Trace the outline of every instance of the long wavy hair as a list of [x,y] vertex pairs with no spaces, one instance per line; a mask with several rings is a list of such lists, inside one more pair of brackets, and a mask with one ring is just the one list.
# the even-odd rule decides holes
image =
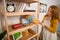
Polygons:
[[48,8],[51,8],[51,20],[56,19],[60,20],[59,19],[59,8],[57,6],[53,5]]

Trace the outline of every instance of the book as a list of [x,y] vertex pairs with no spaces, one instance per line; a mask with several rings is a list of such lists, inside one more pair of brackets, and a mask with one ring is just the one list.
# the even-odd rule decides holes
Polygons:
[[22,32],[18,32],[12,35],[13,36],[13,40],[19,40],[22,36]]

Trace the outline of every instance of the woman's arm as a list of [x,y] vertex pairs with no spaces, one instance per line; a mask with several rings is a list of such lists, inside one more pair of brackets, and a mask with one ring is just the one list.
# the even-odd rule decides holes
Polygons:
[[49,27],[48,25],[44,23],[41,24],[46,27],[49,31],[55,33],[57,31],[58,25],[58,20],[54,20],[54,23],[52,28],[51,26]]
[[46,27],[49,31],[55,33],[57,31],[58,25],[58,20],[54,20],[54,23],[52,28],[50,25],[50,27],[45,23],[41,23],[41,21],[37,19],[36,20],[35,18],[34,23],[38,24],[42,24],[41,25]]

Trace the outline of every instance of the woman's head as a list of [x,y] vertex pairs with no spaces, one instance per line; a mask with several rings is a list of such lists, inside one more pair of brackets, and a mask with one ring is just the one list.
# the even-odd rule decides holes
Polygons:
[[57,14],[59,14],[59,10],[57,6],[53,5],[49,7],[48,12],[48,16],[49,14],[52,18],[50,19],[59,19],[59,15]]
[[51,18],[49,15],[45,15],[45,18],[46,20],[50,20]]

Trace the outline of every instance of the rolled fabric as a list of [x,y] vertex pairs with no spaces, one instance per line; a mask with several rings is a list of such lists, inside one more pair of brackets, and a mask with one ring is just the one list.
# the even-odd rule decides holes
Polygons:
[[11,27],[14,29],[16,29],[22,27],[22,24],[16,24]]

